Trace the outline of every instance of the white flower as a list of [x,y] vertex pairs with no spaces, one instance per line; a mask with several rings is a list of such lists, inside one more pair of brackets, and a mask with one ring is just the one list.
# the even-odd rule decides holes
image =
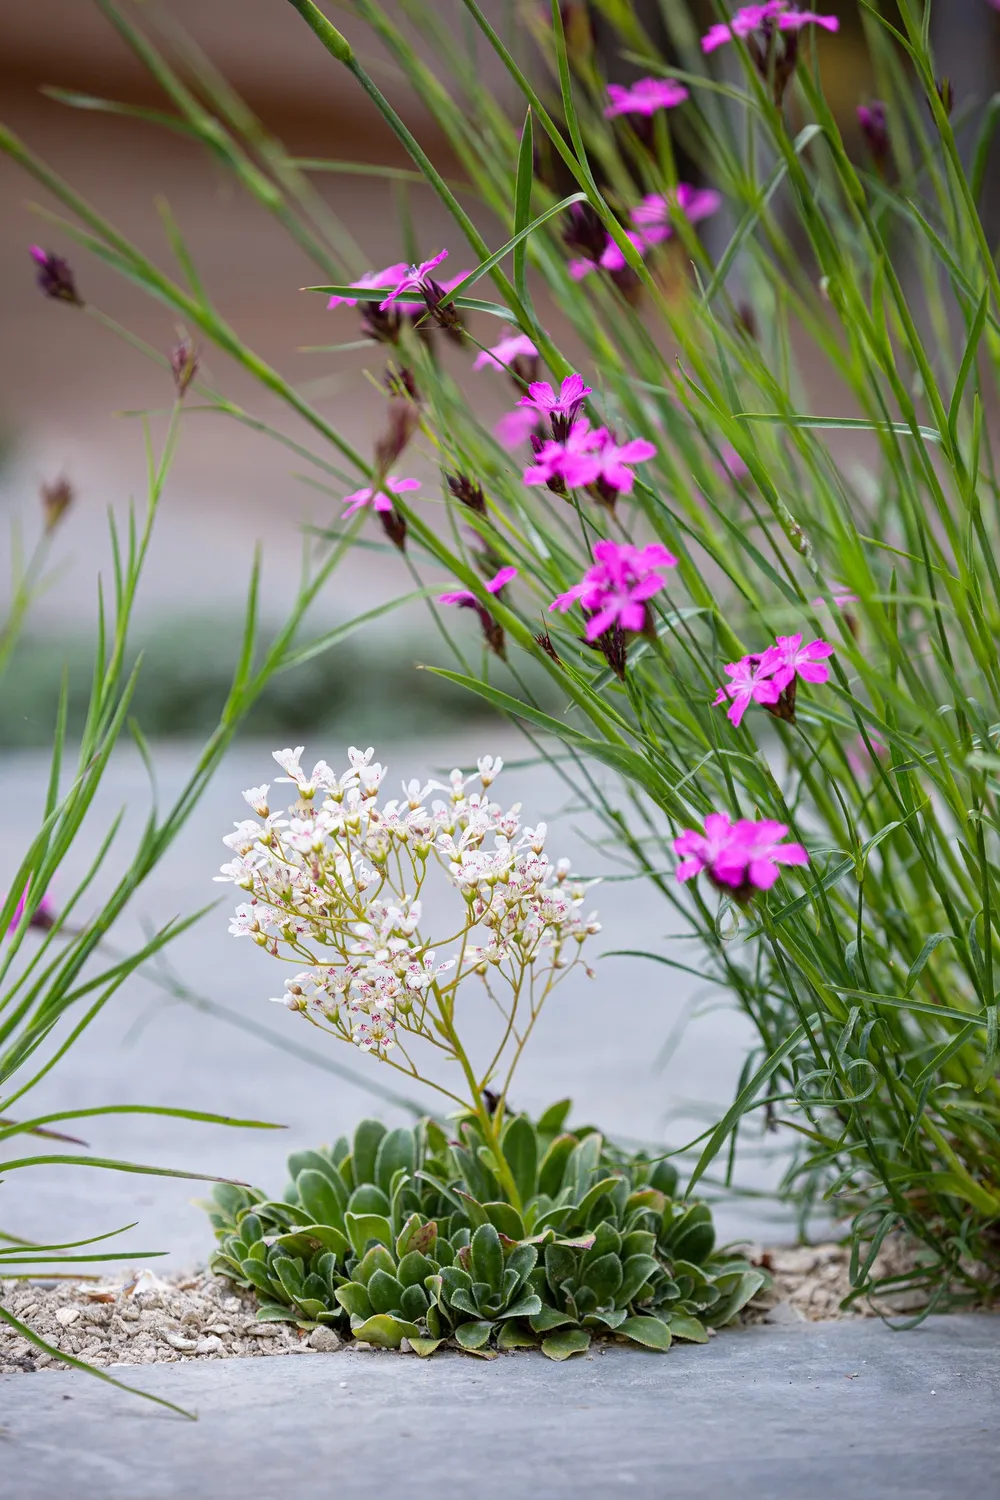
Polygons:
[[297,785],[303,779],[303,775],[300,764],[300,758],[304,751],[304,744],[293,749],[287,748],[283,750],[272,752],[272,757],[287,774],[284,778],[278,778],[282,782],[291,782]]
[[547,831],[547,826],[546,822],[541,822],[534,828],[525,828],[524,837],[535,854],[539,855],[543,852]]
[[421,785],[420,778],[414,778],[409,781],[403,781],[402,786],[404,796],[410,809],[415,812],[422,808],[424,800],[431,790],[435,789],[435,783],[431,782]]
[[489,755],[478,758],[477,764],[480,778],[484,788],[488,788],[500,773],[503,766],[503,758]]
[[456,959],[446,960],[438,965],[434,964],[435,950],[427,950],[421,958],[413,961],[407,968],[404,981],[408,989],[420,992],[427,990],[433,983],[438,975],[455,967]]
[[310,1000],[314,998],[316,986],[315,976],[309,970],[285,980],[285,994],[280,997],[272,997],[272,1003],[282,1004],[288,1009],[294,1011],[305,1011]]
[[252,787],[243,791],[242,795],[253,811],[262,817],[267,817],[269,810],[267,799],[270,784],[264,784],[258,787]]
[[217,882],[231,882],[248,891],[253,891],[260,859],[251,859],[240,856],[220,867],[220,874],[212,878]]
[[223,837],[223,843],[239,855],[245,855],[253,849],[264,831],[259,824],[252,820],[244,820],[234,825],[235,831]]
[[329,790],[337,785],[337,778],[325,760],[320,760],[315,764],[311,776],[307,777],[300,766],[300,759],[305,747],[300,745],[293,750],[289,748],[272,752],[274,760],[288,773],[286,777],[277,778],[279,783],[291,783],[297,786],[300,797],[307,802],[314,797],[317,790]]
[[243,904],[238,906],[230,921],[229,931],[234,937],[251,936],[258,934],[261,930],[255,909],[252,905]]

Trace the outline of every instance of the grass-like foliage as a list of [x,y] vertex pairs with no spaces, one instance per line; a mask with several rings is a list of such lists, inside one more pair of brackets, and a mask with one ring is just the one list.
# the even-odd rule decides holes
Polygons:
[[560,1101],[533,1123],[524,1115],[507,1116],[500,1139],[501,1162],[517,1184],[515,1208],[480,1122],[471,1114],[444,1127],[431,1119],[391,1131],[375,1119],[362,1121],[350,1140],[289,1157],[290,1182],[281,1201],[268,1200],[264,1193],[220,1183],[207,1207],[220,1244],[212,1269],[256,1293],[261,1320],[288,1320],[307,1330],[326,1325],[379,1347],[400,1348],[403,1338],[422,1357],[444,1344],[491,1358],[495,1349],[535,1348],[557,1361],[587,1350],[593,1337],[615,1337],[664,1352],[675,1338],[701,1343],[734,1317],[764,1283],[765,1275],[737,1256],[716,1251],[711,1214],[705,1204],[676,1201],[677,1173],[672,1164],[621,1155],[593,1127],[566,1129],[570,1101]]
[[[518,721],[607,825],[606,855],[656,883],[700,946],[651,956],[719,984],[753,1020],[760,1038],[732,1108],[704,1143],[688,1191],[743,1129],[764,1118],[794,1145],[784,1190],[806,1213],[824,1200],[852,1217],[860,1285],[886,1232],[900,1225],[924,1242],[931,1306],[947,1286],[973,1298],[995,1285],[1000,1265],[996,962],[1000,685],[1000,499],[987,412],[1000,363],[1000,278],[977,204],[993,151],[994,107],[955,135],[968,110],[937,77],[927,3],[859,6],[877,92],[848,143],[824,95],[821,65],[828,29],[776,1],[727,31],[724,6],[704,44],[683,4],[663,6],[666,40],[652,37],[630,0],[594,0],[603,40],[597,47],[583,7],[524,8],[520,26],[495,29],[473,0],[458,31],[423,0],[402,0],[397,23],[373,0],[352,3],[447,138],[465,185],[436,167],[345,39],[312,0],[291,3],[330,55],[331,81],[354,79],[410,154],[410,171],[450,212],[456,229],[444,271],[437,244],[401,244],[415,265],[369,275],[344,228],[312,187],[310,173],[357,171],[356,163],[291,160],[202,56],[175,36],[169,61],[111,0],[97,3],[164,86],[175,127],[200,139],[312,257],[337,330],[369,339],[387,378],[386,429],[369,461],[221,319],[168,218],[180,279],[170,278],[7,132],[0,144],[71,211],[62,231],[140,284],[253,373],[313,430],[312,458],[354,513],[369,507],[412,572],[427,560],[459,582],[439,611],[452,678]],[[512,381],[512,416],[495,436],[469,406],[469,381]],[[400,461],[410,444],[439,463],[443,505],[415,492]],[[513,119],[482,82],[485,51],[498,57],[522,103]],[[648,77],[642,104],[605,86],[625,60]],[[540,708],[521,668],[529,657],[560,696],[563,712]],[[508,343],[473,377],[474,351],[496,343],[489,319]],[[725,246],[710,256],[699,219],[725,225]],[[626,810],[603,790],[604,767],[623,780]],[[236,421],[252,417],[204,388],[201,398]],[[460,375],[439,355],[444,338],[465,349]],[[678,179],[679,160],[695,164],[699,186]]]
[[[257,570],[250,581],[244,629],[226,690],[216,706],[216,722],[173,805],[153,808],[128,840],[124,808],[102,833],[83,824],[106,777],[114,773],[113,755],[123,736],[131,738],[154,776],[153,756],[131,708],[143,661],[130,661],[132,616],[179,433],[179,401],[172,412],[162,452],[155,453],[147,431],[149,495],[142,517],[131,507],[124,528],[110,516],[114,587],[109,601],[98,591],[98,637],[86,715],[75,744],[67,738],[68,693],[65,675],[59,700],[47,788],[37,833],[21,855],[6,892],[0,894],[0,1146],[6,1223],[14,1219],[20,1174],[39,1165],[218,1181],[211,1173],[161,1167],[93,1154],[75,1133],[94,1117],[156,1115],[248,1129],[276,1127],[199,1110],[114,1101],[38,1114],[30,1097],[137,972],[155,959],[209,908],[169,917],[138,946],[118,947],[117,924],[181,832],[244,718],[274,677],[351,633],[349,624],[311,640],[302,637],[306,611],[347,551],[342,544],[306,571],[285,622],[265,646],[259,641]],[[117,1237],[135,1224],[82,1240],[39,1243],[0,1229],[0,1277],[72,1276],[92,1262],[130,1261],[161,1253],[118,1248]],[[50,541],[72,499],[71,490],[43,491],[38,541],[27,558],[14,546],[11,603],[0,628],[0,703],[6,667],[16,658],[21,629],[38,592],[46,586]],[[50,1347],[0,1304],[0,1320],[44,1351],[83,1369],[92,1368]],[[92,887],[115,871],[107,897],[94,901]],[[112,1384],[122,1384],[100,1371],[91,1371]]]

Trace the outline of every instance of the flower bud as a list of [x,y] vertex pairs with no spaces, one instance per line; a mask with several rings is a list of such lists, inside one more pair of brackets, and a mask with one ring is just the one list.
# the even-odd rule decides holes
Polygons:
[[388,403],[388,421],[386,430],[376,441],[374,449],[376,464],[380,473],[387,472],[398,460],[419,425],[419,412],[413,401],[408,396],[393,396]]
[[447,474],[446,478],[449,489],[454,497],[470,509],[480,514],[486,514],[486,509],[484,493],[478,481],[461,474]]
[[191,339],[185,336],[170,351],[169,358],[178,397],[182,399],[198,371],[200,362],[199,355]]
[[43,483],[40,490],[45,535],[52,535],[67,511],[73,503],[75,496],[70,482],[64,477],[60,477],[51,484]]
[[856,112],[858,122],[877,170],[883,172],[890,154],[890,142],[885,103],[874,99],[869,105],[859,105]]
[[55,300],[61,300],[82,308],[84,302],[78,294],[72,269],[66,260],[36,245],[31,247],[29,252],[36,264],[37,270],[36,277],[38,286],[46,296]]

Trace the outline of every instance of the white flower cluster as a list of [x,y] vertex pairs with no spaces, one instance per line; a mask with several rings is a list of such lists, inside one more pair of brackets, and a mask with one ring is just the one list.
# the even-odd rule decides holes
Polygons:
[[[588,885],[570,879],[567,859],[551,865],[545,854],[546,824],[521,829],[519,803],[505,812],[487,793],[502,768],[502,759],[483,756],[474,775],[453,771],[448,785],[404,781],[402,797],[379,803],[386,768],[372,761],[374,750],[348,749],[349,768],[339,776],[322,760],[306,775],[300,747],[273,752],[285,775],[277,781],[295,786],[298,799],[280,816],[271,811],[266,784],[242,794],[257,818],[240,821],[224,841],[234,854],[215,879],[233,883],[248,894],[229,924],[233,936],[249,936],[273,955],[306,967],[286,981],[281,1002],[365,1049],[384,1055],[402,1029],[454,1052],[454,995],[464,978],[497,972],[509,985],[508,1014],[511,1022],[524,989],[533,1017],[556,975],[572,966],[586,937],[600,930],[595,914],[581,915]],[[430,869],[436,865],[463,899],[460,915],[445,941],[454,951],[442,960],[421,930],[421,890]]]

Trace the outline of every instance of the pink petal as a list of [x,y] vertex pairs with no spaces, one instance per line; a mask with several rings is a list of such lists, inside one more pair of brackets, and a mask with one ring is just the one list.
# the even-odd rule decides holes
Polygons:
[[772,849],[769,857],[778,863],[796,866],[804,866],[809,864],[809,854],[802,844],[792,843]]
[[799,677],[806,681],[817,684],[825,683],[829,679],[830,671],[828,667],[821,663],[812,664],[807,661],[799,664],[796,670]]
[[607,604],[588,620],[585,634],[588,642],[592,642],[598,638],[607,630],[613,626],[617,618],[618,610],[615,601]]
[[485,584],[486,590],[492,594],[497,593],[518,575],[518,570],[516,566],[509,565],[500,569],[495,576]]
[[618,459],[625,463],[635,463],[649,460],[656,456],[657,450],[654,444],[643,438],[634,438],[618,449]]
[[751,860],[747,868],[747,872],[750,883],[759,889],[764,890],[770,889],[779,878],[780,872],[775,864],[764,858]]

